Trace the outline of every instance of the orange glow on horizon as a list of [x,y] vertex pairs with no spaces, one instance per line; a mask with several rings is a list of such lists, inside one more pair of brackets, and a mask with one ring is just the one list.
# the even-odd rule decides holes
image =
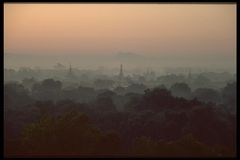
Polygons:
[[187,53],[191,54],[202,53],[221,53],[234,55],[236,51],[236,4],[218,4],[214,5],[208,4],[16,4],[4,3],[4,53],[14,53],[19,54],[23,53],[36,54],[60,54],[73,53],[82,54],[115,53],[119,51],[130,51],[145,54],[160,54],[165,53],[174,54]]

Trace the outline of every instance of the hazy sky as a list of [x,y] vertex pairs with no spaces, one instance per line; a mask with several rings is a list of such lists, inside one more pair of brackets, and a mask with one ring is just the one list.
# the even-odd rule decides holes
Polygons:
[[236,53],[236,4],[136,4],[38,4],[16,4],[4,3],[4,50],[5,54],[11,53],[18,54],[41,55],[69,55],[73,54],[78,55],[115,54],[119,52],[131,52],[144,55],[167,56],[177,57],[186,55],[191,57],[198,56],[206,57],[213,56],[217,56],[223,60],[227,57],[232,61],[227,63],[235,63]]

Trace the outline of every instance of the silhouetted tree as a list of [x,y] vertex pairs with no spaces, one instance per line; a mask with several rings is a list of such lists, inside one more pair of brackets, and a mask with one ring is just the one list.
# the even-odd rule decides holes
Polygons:
[[99,111],[101,112],[102,111],[116,111],[116,108],[113,102],[111,97],[99,96],[98,97],[95,102],[94,104],[94,108]]
[[62,86],[62,83],[60,81],[56,81],[52,79],[46,79],[41,82],[42,83],[37,83],[33,85],[32,92],[33,95],[35,99],[40,100],[44,100],[46,101],[51,100],[55,101],[59,99]]
[[199,88],[195,90],[193,94],[193,96],[197,98],[199,100],[205,102],[219,103],[220,96],[219,92],[218,92],[215,90],[208,88]]
[[232,82],[234,83],[229,83],[223,88],[222,93],[223,103],[227,105],[231,111],[236,112],[236,108],[237,94],[237,89],[236,82]]
[[47,156],[48,155],[74,155],[95,154],[97,145],[99,143],[101,136],[99,131],[92,126],[87,116],[83,114],[76,112],[70,112],[56,118],[55,118],[47,114],[44,114],[41,119],[37,122],[32,124],[25,128],[22,134],[24,136],[22,137],[23,153],[31,155],[39,154]]
[[175,83],[175,84],[171,86],[170,90],[173,96],[178,97],[182,97],[188,99],[192,98],[191,97],[191,90],[189,86],[185,83]]
[[4,85],[4,107],[5,109],[10,108],[16,108],[20,107],[24,105],[30,104],[32,102],[29,91],[22,85],[18,83],[9,83]]

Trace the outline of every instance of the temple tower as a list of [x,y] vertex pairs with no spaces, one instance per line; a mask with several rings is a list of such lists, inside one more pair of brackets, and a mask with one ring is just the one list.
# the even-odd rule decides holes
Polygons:
[[123,75],[124,77],[123,72],[123,68],[121,63],[119,75],[119,86],[122,86],[123,80]]

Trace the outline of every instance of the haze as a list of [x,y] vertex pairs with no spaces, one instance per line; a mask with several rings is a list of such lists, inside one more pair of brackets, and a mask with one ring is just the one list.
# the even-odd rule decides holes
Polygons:
[[118,67],[121,62],[127,67],[183,67],[226,68],[235,72],[236,64],[236,4],[127,4],[36,4],[16,4],[4,3],[4,59],[5,67],[33,66],[52,67],[55,63],[60,62],[67,65],[70,63],[78,67],[92,67],[105,66]]

